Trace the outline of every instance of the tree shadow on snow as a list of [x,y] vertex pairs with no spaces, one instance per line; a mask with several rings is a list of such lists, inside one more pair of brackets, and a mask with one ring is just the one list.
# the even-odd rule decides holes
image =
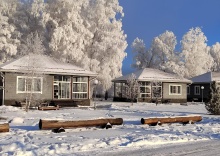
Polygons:
[[33,126],[10,126],[10,128],[17,129],[19,129],[29,131],[38,131],[39,129],[38,123],[37,125]]

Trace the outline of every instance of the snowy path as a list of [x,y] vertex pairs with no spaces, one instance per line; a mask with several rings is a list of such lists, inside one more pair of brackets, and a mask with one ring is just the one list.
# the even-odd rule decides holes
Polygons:
[[[105,156],[144,156],[142,155],[147,156],[218,156],[220,153],[220,140],[209,140],[211,141],[206,141],[196,142],[184,144],[171,145],[148,149],[148,148],[136,150],[120,152],[114,153],[116,152],[111,152],[105,153]],[[102,155],[104,154],[99,154]]]

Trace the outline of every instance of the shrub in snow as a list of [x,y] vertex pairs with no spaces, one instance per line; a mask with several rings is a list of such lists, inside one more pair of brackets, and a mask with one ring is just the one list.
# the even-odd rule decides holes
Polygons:
[[215,115],[219,115],[220,113],[220,97],[219,86],[218,88],[215,81],[213,82],[212,83],[210,89],[211,89],[208,100],[207,101],[205,104],[205,106],[208,112]]
[[127,80],[126,85],[125,84],[126,92],[125,90],[124,95],[127,99],[131,100],[133,106],[133,103],[137,98],[139,94],[140,90],[139,89],[140,85],[136,79],[136,76],[132,73]]

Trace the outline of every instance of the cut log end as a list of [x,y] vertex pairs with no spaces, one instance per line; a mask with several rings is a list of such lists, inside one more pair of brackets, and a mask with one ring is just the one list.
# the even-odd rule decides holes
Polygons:
[[4,124],[0,124],[0,133],[7,132],[9,132],[9,123],[2,123]]
[[144,124],[145,124],[145,119],[143,118],[141,118],[141,123]]
[[42,129],[42,120],[40,118],[39,125],[39,129]]

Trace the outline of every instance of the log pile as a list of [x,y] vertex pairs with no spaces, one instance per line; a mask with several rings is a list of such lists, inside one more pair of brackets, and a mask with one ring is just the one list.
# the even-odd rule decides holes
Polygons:
[[9,132],[9,123],[0,123],[0,133],[7,132]]
[[40,119],[39,124],[39,129],[45,130],[48,129],[53,129],[62,127],[65,128],[71,128],[88,127],[94,127],[98,126],[104,128],[109,124],[114,125],[122,125],[123,123],[123,119],[121,118],[106,118],[108,119],[103,119],[85,120],[70,121],[60,120],[44,120]]
[[142,118],[141,121],[142,124],[147,124],[153,126],[160,124],[169,123],[179,123],[186,124],[190,123],[192,124],[196,122],[198,122],[202,120],[202,117],[200,116],[175,116],[173,117],[165,117],[157,118],[159,117],[153,118],[145,118],[147,119]]

